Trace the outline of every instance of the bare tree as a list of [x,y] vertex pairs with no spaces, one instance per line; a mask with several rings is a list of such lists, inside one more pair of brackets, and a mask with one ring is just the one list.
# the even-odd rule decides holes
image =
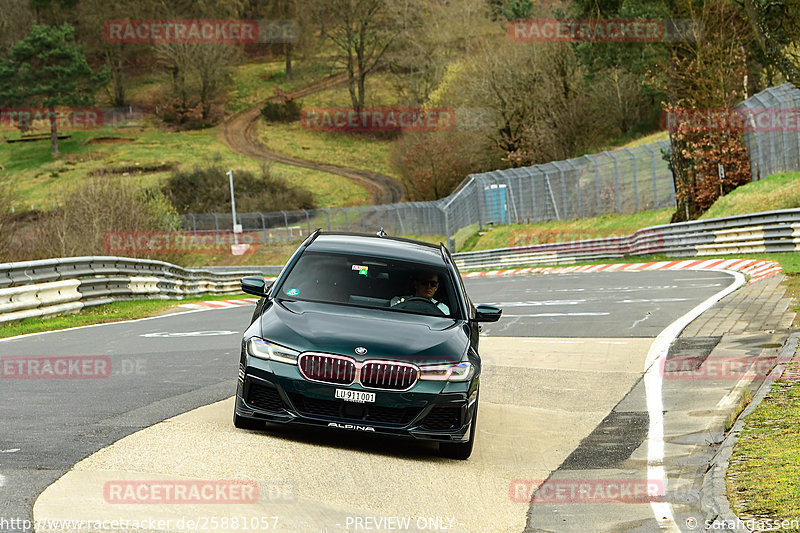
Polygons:
[[[366,96],[366,78],[380,65],[384,55],[394,40],[397,31],[390,11],[392,2],[385,0],[327,0],[323,2],[326,21],[326,34],[338,50],[337,63],[342,65],[348,76],[348,87],[353,108],[358,110],[365,106]],[[318,6],[317,11],[319,15],[322,6]]]
[[428,102],[431,94],[440,83],[449,65],[458,60],[478,39],[496,33],[496,25],[491,20],[490,10],[485,0],[458,0],[450,2],[430,2],[426,0],[408,0],[398,3],[392,11],[396,21],[397,35],[386,55],[386,61],[393,75],[395,86],[401,98],[411,105],[422,105]]
[[[669,97],[664,106],[667,113],[688,109],[730,109],[743,98],[744,80],[748,72],[746,51],[755,38],[739,5],[734,0],[704,0],[700,3],[684,0],[678,4],[682,15],[696,22],[689,32],[670,46],[670,60],[666,69],[653,77],[654,85]],[[725,164],[742,170],[734,187],[743,181],[749,180],[749,167],[741,159],[746,157],[746,151],[735,149],[742,142],[737,132],[700,131],[680,126],[670,136],[671,148],[669,161],[675,185],[677,209],[672,221],[693,219],[702,214],[703,206],[697,202],[698,196],[707,197],[708,184],[701,181],[716,179],[705,169],[718,167],[715,161],[706,161],[710,157],[726,157]],[[712,188],[725,194],[724,186]],[[706,198],[704,205],[710,205]]]
[[800,37],[800,4],[795,0],[772,0],[768,1],[752,0],[744,0],[744,6],[753,31],[768,62],[778,68],[787,80],[795,84],[800,83],[800,51],[797,46],[797,42]]
[[567,43],[518,43],[502,38],[488,40],[477,47],[467,60],[449,71],[430,99],[433,106],[452,106],[458,108],[483,107],[488,109],[491,122],[485,125],[486,131],[494,143],[514,165],[520,165],[543,162],[570,157],[591,142],[599,126],[588,113],[589,94],[583,83],[584,71]]
[[0,0],[0,57],[15,43],[25,37],[31,27],[36,21],[35,14],[32,8],[30,0]]

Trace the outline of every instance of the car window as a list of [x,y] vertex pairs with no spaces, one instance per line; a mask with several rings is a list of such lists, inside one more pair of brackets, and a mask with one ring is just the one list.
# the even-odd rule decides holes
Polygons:
[[[314,252],[304,252],[276,293],[280,299],[334,303],[362,307],[377,308],[391,311],[426,315],[455,317],[458,313],[454,286],[446,268],[396,260],[357,255]],[[439,282],[431,298],[415,297],[414,280],[421,277],[438,278]]]

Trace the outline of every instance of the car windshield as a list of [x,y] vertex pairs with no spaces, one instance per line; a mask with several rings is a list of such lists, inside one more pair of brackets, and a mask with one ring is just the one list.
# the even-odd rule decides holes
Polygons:
[[277,297],[281,299],[332,303],[433,316],[458,317],[458,307],[452,280],[446,268],[411,262],[360,255],[307,252],[302,255],[278,290]]

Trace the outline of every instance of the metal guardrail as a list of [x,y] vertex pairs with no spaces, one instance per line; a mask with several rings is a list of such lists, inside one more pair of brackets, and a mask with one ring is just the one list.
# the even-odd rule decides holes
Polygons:
[[[135,297],[160,298],[181,298],[189,295],[234,293],[240,291],[239,278],[248,275],[276,276],[281,266],[249,267],[215,267],[211,269],[189,269],[165,262],[119,257],[76,257],[0,264],[0,323],[26,318],[78,311],[82,308]],[[737,216],[648,227],[626,236],[459,253],[453,254],[458,266],[463,270],[508,268],[523,265],[564,264],[658,253],[679,257],[752,253],[800,251],[800,209],[785,209]]]
[[656,226],[641,229],[630,235],[626,236],[534,245],[453,254],[460,269],[505,268],[515,266],[545,264],[563,264],[650,254],[663,253],[673,257],[684,257],[776,252],[789,252],[800,251],[800,209],[787,209],[752,214]]
[[205,269],[189,269],[165,262],[130,258],[101,256],[97,257],[78,257],[0,264],[0,323],[26,318],[48,316],[77,311],[86,307],[106,304],[116,300],[140,297],[163,299],[208,294],[223,294],[240,292],[240,278],[249,275],[264,275],[264,269],[273,269],[277,267],[241,267],[217,271]]

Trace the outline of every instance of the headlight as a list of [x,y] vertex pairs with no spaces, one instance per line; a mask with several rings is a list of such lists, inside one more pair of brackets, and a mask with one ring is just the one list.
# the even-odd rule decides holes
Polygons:
[[474,368],[472,364],[468,362],[463,362],[455,364],[451,364],[429,365],[420,367],[420,380],[437,380],[455,382],[461,382],[468,381],[474,376]]
[[257,337],[251,337],[247,342],[247,352],[251,355],[258,358],[290,364],[297,364],[297,358],[300,352],[272,343]]

